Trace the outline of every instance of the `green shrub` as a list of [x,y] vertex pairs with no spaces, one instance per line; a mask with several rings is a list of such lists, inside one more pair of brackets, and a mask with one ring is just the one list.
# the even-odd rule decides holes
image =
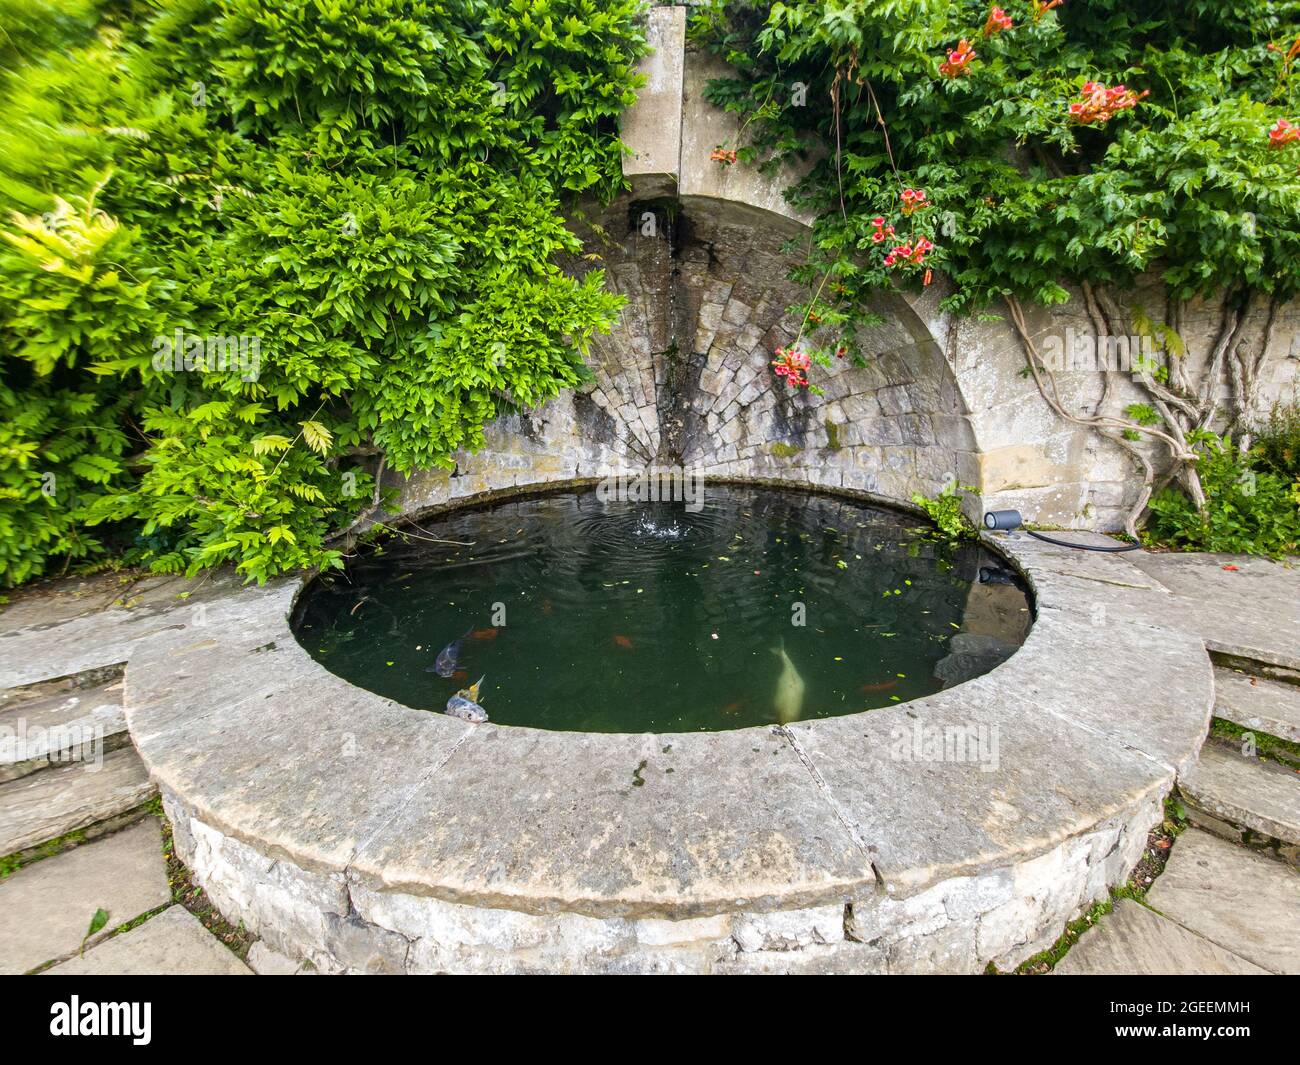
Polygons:
[[[639,2],[627,0],[353,0],[323,5],[313,0],[171,0],[99,12],[87,1],[59,0],[54,19],[17,18],[8,58],[25,63],[0,80],[0,204],[9,220],[0,260],[0,584],[11,584],[108,549],[172,573],[232,563],[251,579],[340,563],[329,533],[348,524],[374,494],[361,456],[382,452],[391,470],[453,464],[454,451],[482,446],[484,425],[501,413],[542,403],[582,380],[592,334],[611,328],[621,304],[596,269],[579,278],[562,273],[556,261],[581,249],[565,223],[563,197],[613,194],[623,185],[616,115],[634,99],[636,63],[646,50]],[[229,343],[243,361],[184,362],[188,344],[219,355]]]
[[1262,467],[1257,449],[1244,454],[1228,440],[1202,433],[1195,446],[1201,457],[1196,465],[1207,505],[1201,514],[1181,489],[1169,488],[1158,494],[1150,504],[1153,519],[1149,531],[1151,540],[1187,550],[1251,554],[1279,557],[1300,552],[1300,482]]
[[1258,454],[1261,466],[1285,478],[1300,482],[1300,400],[1292,400],[1289,404],[1278,402],[1272,407],[1267,419],[1253,429],[1254,448]]

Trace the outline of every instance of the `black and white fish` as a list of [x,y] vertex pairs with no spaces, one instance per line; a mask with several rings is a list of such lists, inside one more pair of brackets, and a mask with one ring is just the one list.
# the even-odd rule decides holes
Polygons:
[[486,723],[489,719],[486,710],[478,704],[479,692],[484,677],[480,677],[476,682],[467,689],[462,689],[448,699],[445,714],[473,723]]

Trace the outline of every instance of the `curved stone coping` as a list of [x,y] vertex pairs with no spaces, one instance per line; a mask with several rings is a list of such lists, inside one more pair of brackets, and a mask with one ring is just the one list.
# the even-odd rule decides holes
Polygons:
[[[468,723],[402,706],[353,686],[317,665],[291,635],[288,619],[300,581],[239,590],[207,608],[204,623],[164,631],[134,652],[125,677],[128,724],[141,755],[164,792],[218,832],[315,873],[340,875],[361,888],[538,914],[564,912],[603,917],[687,917],[811,907],[882,891],[897,899],[1047,855],[1067,840],[1121,825],[1152,808],[1194,756],[1207,727],[1212,701],[1212,670],[1201,639],[1161,623],[1169,595],[1121,557],[1066,552],[1028,539],[987,539],[1023,571],[1037,595],[1038,618],[1024,646],[1005,663],[980,678],[927,698],[846,717],[712,734],[634,735],[582,734]],[[996,728],[997,770],[970,762],[901,760],[894,757],[900,736],[947,725]]]

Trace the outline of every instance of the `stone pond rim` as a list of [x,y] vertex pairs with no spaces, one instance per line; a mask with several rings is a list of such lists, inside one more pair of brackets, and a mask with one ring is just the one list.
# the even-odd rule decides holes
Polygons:
[[[1164,590],[1134,586],[1124,562],[986,534],[984,543],[1018,568],[1035,593],[1037,619],[1020,651],[988,674],[935,695],[859,714],[773,728],[663,735],[565,733],[468,723],[403,707],[333,677],[298,645],[288,626],[300,580],[242,589],[207,610],[205,623],[163,631],[136,650],[127,668],[125,700],[129,729],[174,821],[178,851],[229,920],[242,920],[280,950],[331,972],[374,969],[382,943],[400,952],[407,971],[636,968],[715,969],[714,955],[740,949],[727,965],[756,966],[754,925],[805,928],[792,941],[814,946],[830,968],[925,968],[977,970],[992,959],[1005,968],[1050,942],[1067,919],[1127,877],[1178,773],[1193,760],[1211,715],[1212,671],[1202,640],[1156,623]],[[1000,768],[891,758],[894,729],[972,724],[998,729]],[[503,946],[496,937],[504,920],[523,937]],[[1098,600],[1113,604],[1104,626],[1096,624]],[[597,925],[607,958],[584,938]],[[835,492],[878,504],[880,497]]]

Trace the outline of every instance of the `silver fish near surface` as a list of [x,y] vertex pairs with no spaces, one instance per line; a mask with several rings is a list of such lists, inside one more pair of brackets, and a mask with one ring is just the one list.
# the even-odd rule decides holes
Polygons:
[[424,668],[426,672],[433,672],[442,677],[449,678],[456,672],[459,657],[464,641],[471,630],[467,630],[465,634],[450,643],[439,652],[433,666]]
[[485,677],[482,677],[467,689],[462,689],[448,699],[445,714],[473,723],[486,723],[489,719],[486,710],[477,703],[480,687]]

